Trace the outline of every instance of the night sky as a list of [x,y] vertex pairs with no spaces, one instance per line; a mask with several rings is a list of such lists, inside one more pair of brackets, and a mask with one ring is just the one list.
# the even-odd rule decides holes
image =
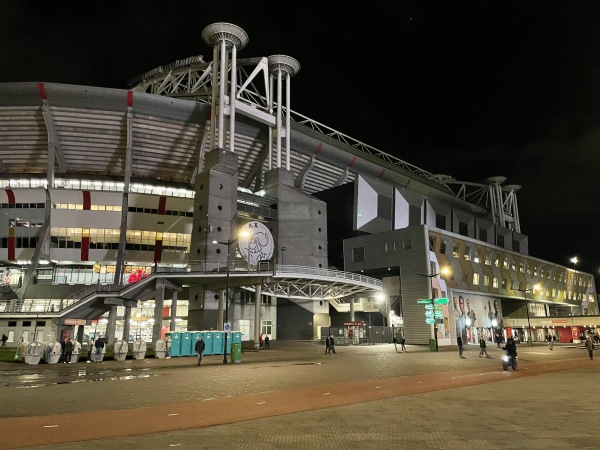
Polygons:
[[112,2],[3,0],[0,16],[0,81],[39,81],[126,89],[129,78],[160,66],[197,54],[211,61],[213,52],[201,39],[202,28],[214,22],[228,22],[242,27],[249,36],[249,44],[237,54],[240,58],[286,54],[299,60],[302,70],[292,79],[291,109],[432,173],[450,175],[461,181],[481,182],[489,176],[506,176],[508,184],[522,185],[518,200],[522,233],[529,236],[530,255],[568,266],[573,255],[580,259],[577,268],[596,275],[597,285],[600,272],[600,207],[597,199],[600,194],[600,50],[600,2],[535,0],[507,2],[475,1],[363,1],[358,8],[350,2],[331,6],[326,2],[241,2],[186,0],[161,4],[133,1]]

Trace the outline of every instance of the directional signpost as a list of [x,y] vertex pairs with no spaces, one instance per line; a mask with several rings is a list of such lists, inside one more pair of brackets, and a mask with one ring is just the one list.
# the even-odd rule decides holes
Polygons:
[[442,305],[446,305],[450,302],[448,298],[434,298],[432,299],[418,299],[417,302],[419,304],[423,304],[425,311],[425,323],[430,325],[438,323],[443,323],[443,312]]

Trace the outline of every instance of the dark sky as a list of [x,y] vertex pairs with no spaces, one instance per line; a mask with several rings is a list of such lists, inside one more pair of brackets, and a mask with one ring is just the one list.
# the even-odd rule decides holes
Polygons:
[[530,255],[569,266],[574,255],[581,261],[577,268],[600,275],[599,198],[600,134],[600,2],[579,0],[475,1],[380,1],[345,3],[334,2],[187,1],[159,4],[134,1],[111,2],[3,0],[0,16],[0,81],[42,81],[126,89],[130,77],[189,56],[200,55],[211,61],[212,51],[201,39],[202,28],[214,22],[231,22],[247,31],[250,43],[238,54],[239,58],[284,54],[296,58],[303,68],[292,80],[292,109],[328,126],[433,173],[448,174],[460,180],[478,182],[490,176],[507,176],[507,184],[523,185],[518,197],[522,233],[529,236]]

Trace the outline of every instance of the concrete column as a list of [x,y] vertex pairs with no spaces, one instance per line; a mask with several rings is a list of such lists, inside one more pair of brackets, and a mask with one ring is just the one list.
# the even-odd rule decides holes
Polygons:
[[259,349],[260,322],[260,312],[262,292],[262,285],[258,283],[255,287],[255,312],[254,317],[255,315],[254,326],[254,345],[256,349]]
[[152,338],[153,343],[161,338],[162,324],[162,316],[164,304],[165,287],[163,278],[156,281],[156,294],[155,298],[154,319]]
[[131,307],[126,305],[125,309],[124,326],[122,340],[129,341],[130,330],[131,312]]
[[350,299],[350,321],[354,322],[355,321],[355,317],[354,302],[355,298],[353,295]]
[[170,316],[170,321],[169,330],[171,331],[175,331],[176,319],[176,314],[178,298],[178,292],[177,290],[173,290]]
[[117,312],[117,306],[113,304],[110,308],[108,318],[106,337],[107,339],[107,345],[111,346],[114,345],[115,339],[116,324]]
[[217,316],[217,330],[221,330],[221,332],[224,328],[224,302],[227,301],[226,296],[226,289],[221,289],[219,293],[218,305]]

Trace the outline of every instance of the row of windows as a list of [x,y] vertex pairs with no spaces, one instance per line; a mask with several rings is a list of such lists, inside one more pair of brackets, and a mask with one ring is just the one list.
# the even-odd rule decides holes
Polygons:
[[16,203],[12,204],[8,203],[0,203],[0,209],[32,209],[45,208],[45,203]]
[[[119,212],[122,210],[122,206],[112,205],[99,205],[93,204],[89,206],[91,211],[114,211]],[[83,204],[65,203],[56,203],[52,205],[54,209],[79,210],[83,210]]]
[[[152,208],[129,207],[128,210],[130,212],[142,213],[158,215],[158,209]],[[166,210],[164,215],[171,216],[193,217],[193,212],[189,211]]]
[[[123,192],[124,186],[124,182],[104,181],[97,181],[70,179],[64,179],[56,178],[53,187],[66,189]],[[129,192],[134,193],[140,193],[185,198],[194,198],[194,191],[186,189],[132,183],[129,187]],[[47,188],[47,179],[4,179],[0,181],[0,188]]]

